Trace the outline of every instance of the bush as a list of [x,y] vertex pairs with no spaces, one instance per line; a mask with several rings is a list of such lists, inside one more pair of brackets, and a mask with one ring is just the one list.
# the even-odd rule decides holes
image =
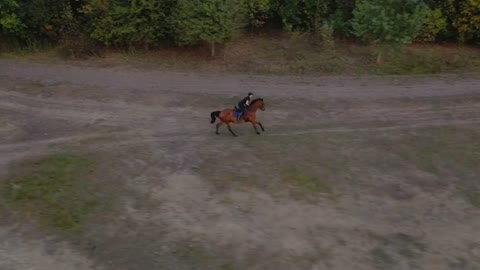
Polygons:
[[352,31],[351,20],[353,17],[353,11],[355,7],[355,1],[349,0],[331,0],[328,7],[329,9],[329,22],[333,29],[335,37],[346,38],[350,38],[352,35]]
[[366,43],[380,43],[403,44],[411,43],[419,33],[421,29],[427,9],[426,5],[422,2],[414,0],[384,0],[380,1],[374,0],[359,0],[353,12],[354,16],[352,20],[353,34]]
[[101,51],[94,44],[82,28],[81,22],[73,16],[73,13],[70,7],[67,7],[64,12],[62,19],[63,23],[59,31],[60,37],[59,44],[58,42],[60,55],[67,58],[85,58],[91,56],[101,56]]
[[322,24],[322,26],[317,29],[313,35],[314,41],[313,39],[313,44],[319,46],[325,51],[329,51],[329,52],[333,53],[335,49],[335,45],[334,32],[333,28],[326,22]]
[[333,29],[335,36],[338,37],[347,38],[351,36],[352,30],[351,22],[350,21],[345,19],[345,17],[342,12],[342,11],[338,10],[330,16],[329,21]]
[[117,0],[113,0],[107,12],[106,16],[98,20],[93,27],[92,38],[101,42],[106,46],[125,47],[133,47],[142,46],[147,49],[152,45],[162,40],[166,35],[168,30],[167,25],[167,21],[168,1],[148,0],[135,0],[129,1]]
[[28,33],[24,39],[31,40],[36,40],[49,41],[56,44],[60,37],[60,29],[63,23],[63,14],[65,9],[70,5],[69,1],[61,0],[39,0],[31,1],[23,0],[20,5],[21,13],[21,20],[25,25]]
[[250,29],[254,29],[259,28],[266,24],[269,18],[270,4],[270,0],[248,0],[244,2],[246,11],[246,15],[248,20],[248,25]]
[[473,41],[480,42],[480,0],[466,0],[461,4],[457,14],[458,15],[453,24],[457,29],[459,33],[459,40],[462,42],[466,42]]
[[272,0],[272,11],[282,22],[284,28],[288,31],[295,31],[310,32],[321,27],[323,19],[325,20],[327,12],[327,0],[290,0],[286,1],[280,0]]
[[422,28],[418,37],[417,36],[417,40],[423,42],[434,42],[439,33],[446,30],[447,22],[442,13],[441,9],[435,9],[433,10],[428,10],[425,15],[425,17]]
[[179,0],[173,10],[170,20],[170,25],[172,29],[174,39],[177,45],[183,46],[188,45],[195,45],[203,43],[210,43],[211,51],[211,55],[215,56],[215,44],[222,43],[232,37],[237,31],[245,26],[244,16],[238,1],[232,0]]
[[0,3],[0,34],[5,36],[9,35],[14,36],[22,36],[23,34],[24,26],[21,21],[18,15],[20,5],[14,0],[2,0]]

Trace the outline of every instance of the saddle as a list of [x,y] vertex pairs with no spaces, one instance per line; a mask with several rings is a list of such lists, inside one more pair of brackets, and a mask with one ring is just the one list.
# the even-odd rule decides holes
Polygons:
[[234,116],[238,118],[240,118],[244,112],[236,106],[234,108]]

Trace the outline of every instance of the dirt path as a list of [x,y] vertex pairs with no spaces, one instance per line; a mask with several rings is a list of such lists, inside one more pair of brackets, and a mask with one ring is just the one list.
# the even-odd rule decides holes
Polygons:
[[[0,223],[0,269],[21,269],[35,265],[42,269],[216,269],[477,269],[480,249],[478,209],[465,202],[460,191],[465,187],[477,187],[478,169],[470,164],[477,156],[480,122],[480,75],[417,77],[278,77],[239,75],[189,74],[135,69],[126,67],[107,68],[82,66],[37,64],[1,59],[0,67],[0,177],[5,176],[10,162],[57,152],[71,151],[92,153],[108,157],[102,166],[105,183],[119,183],[111,189],[119,198],[121,211],[112,213],[105,224],[97,224],[78,241],[57,236],[45,237],[34,228]],[[239,97],[249,90],[266,99],[267,110],[259,115],[268,132],[258,137],[249,125],[234,126],[240,138],[232,139],[225,130],[217,137],[208,117],[211,111],[233,106]],[[288,184],[287,178],[297,179],[301,184],[315,178],[323,181],[331,195],[305,194]]]
[[319,100],[327,98],[368,98],[423,97],[475,94],[480,92],[480,75],[442,75],[426,77],[418,76],[409,77],[403,76],[377,77],[373,76],[353,77],[284,77],[270,76],[207,74],[191,74],[160,71],[141,70],[125,67],[110,68],[88,67],[64,65],[49,65],[7,60],[0,60],[0,76],[38,81],[48,84],[63,83],[86,85],[116,89],[125,89],[162,92],[169,91],[183,93],[233,95],[240,95],[249,90],[254,90],[263,96],[298,97]]

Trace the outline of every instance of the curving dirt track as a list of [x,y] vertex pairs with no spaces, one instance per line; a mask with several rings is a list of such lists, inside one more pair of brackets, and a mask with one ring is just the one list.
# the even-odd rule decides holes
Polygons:
[[[0,269],[312,269],[480,269],[480,210],[461,194],[464,189],[479,189],[480,169],[475,164],[480,154],[480,76],[475,74],[422,77],[279,77],[213,74],[190,74],[136,69],[127,67],[105,68],[92,66],[39,64],[1,59],[0,67],[0,180],[8,176],[8,164],[29,158],[67,151],[96,154],[101,157],[102,178],[119,197],[116,211],[96,222],[80,239],[53,235],[43,236],[41,230],[17,220],[0,221]],[[232,106],[248,90],[265,99],[268,109],[258,115],[267,131],[258,137],[249,125],[232,127],[241,137],[233,138],[225,129],[216,137],[208,116],[211,111]],[[298,183],[290,183],[288,178],[311,179],[298,176],[298,171],[320,179],[329,187],[322,192],[299,191]]]

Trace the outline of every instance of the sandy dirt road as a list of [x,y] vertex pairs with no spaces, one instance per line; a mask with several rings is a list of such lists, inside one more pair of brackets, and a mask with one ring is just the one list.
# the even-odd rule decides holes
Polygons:
[[[480,154],[480,75],[441,75],[429,77],[277,77],[246,75],[192,74],[136,69],[129,67],[102,68],[93,66],[40,64],[1,59],[0,67],[0,177],[7,180],[9,164],[26,159],[64,152],[92,153],[101,157],[102,181],[119,197],[117,210],[95,221],[80,238],[44,233],[30,223],[11,218],[0,222],[0,269],[354,269],[478,269],[480,265],[480,210],[462,197],[461,189],[478,189],[479,169],[472,165]],[[232,138],[225,129],[216,137],[208,116],[211,111],[232,107],[248,90],[265,99],[267,110],[258,114],[267,131],[258,137],[250,125],[233,126],[240,137]],[[329,186],[321,193],[297,191],[314,176]],[[290,183],[288,178],[299,179],[298,183]]]

